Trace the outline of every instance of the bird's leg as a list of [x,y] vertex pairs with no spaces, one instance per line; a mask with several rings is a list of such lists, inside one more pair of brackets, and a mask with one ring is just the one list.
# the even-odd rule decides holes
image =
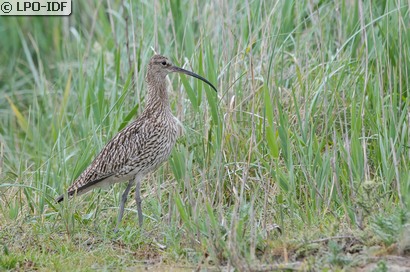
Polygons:
[[127,187],[123,193],[121,199],[119,210],[116,227],[115,226],[114,232],[117,232],[118,230],[118,228],[123,216],[125,204],[130,190],[132,185],[134,184],[133,180],[130,180],[127,186]]
[[136,184],[135,197],[136,202],[137,206],[138,216],[139,226],[142,227],[143,221],[143,217],[141,205],[142,199],[141,201],[140,188],[140,184],[141,178],[138,176],[136,176],[135,179]]

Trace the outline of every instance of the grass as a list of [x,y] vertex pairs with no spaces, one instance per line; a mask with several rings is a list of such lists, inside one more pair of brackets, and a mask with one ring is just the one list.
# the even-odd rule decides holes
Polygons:
[[[395,262],[392,256],[408,256],[410,249],[409,233],[410,209],[410,131],[409,124],[410,56],[409,3],[405,1],[242,1],[234,0],[203,2],[182,0],[172,1],[113,1],[77,2],[70,17],[0,17],[0,32],[2,36],[0,80],[0,270],[117,270],[150,268],[183,270],[202,269],[270,270],[275,269],[349,270],[371,263],[377,264],[376,271],[386,271]],[[120,231],[113,234],[122,185],[95,191],[59,206],[53,199],[63,192],[90,162],[107,141],[143,110],[146,92],[144,80],[146,63],[153,54],[152,49],[171,58],[176,64],[203,75],[216,85],[219,91],[217,95],[199,81],[176,75],[170,75],[170,94],[172,110],[186,130],[175,146],[170,161],[145,179],[142,185],[144,224],[142,230],[138,227],[135,204],[129,201]]]

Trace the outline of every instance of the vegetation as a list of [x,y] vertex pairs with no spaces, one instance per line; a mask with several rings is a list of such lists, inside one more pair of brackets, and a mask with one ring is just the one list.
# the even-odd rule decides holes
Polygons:
[[[393,262],[410,253],[410,81],[410,3],[404,0],[386,1],[242,1],[236,0],[214,1],[130,1],[109,0],[105,1],[76,1],[70,17],[0,17],[1,48],[0,87],[0,270],[115,270],[149,267],[160,269],[234,269],[238,271],[283,269],[320,270],[349,270],[372,262],[376,271],[387,271]],[[135,203],[129,200],[120,232],[114,233],[120,195],[126,183],[96,191],[59,205],[53,199],[63,192],[90,162],[107,141],[143,110],[146,92],[144,78],[147,63],[154,50],[169,57],[177,64],[206,77],[218,87],[218,95],[198,80],[170,74],[170,96],[174,115],[184,124],[185,134],[179,139],[169,162],[145,179],[142,185],[144,226],[139,229]]]

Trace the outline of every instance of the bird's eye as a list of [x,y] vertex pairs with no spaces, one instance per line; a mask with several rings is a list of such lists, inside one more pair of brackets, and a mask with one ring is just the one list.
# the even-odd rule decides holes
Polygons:
[[166,61],[161,62],[162,65],[165,66],[167,64]]

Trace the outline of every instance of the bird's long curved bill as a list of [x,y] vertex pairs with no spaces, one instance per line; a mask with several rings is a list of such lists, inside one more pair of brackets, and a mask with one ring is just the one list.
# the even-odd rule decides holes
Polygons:
[[173,66],[172,68],[173,72],[183,73],[190,76],[194,77],[201,80],[206,83],[213,88],[216,93],[217,91],[217,90],[212,83],[211,83],[206,79],[194,73],[187,70],[183,69],[179,67]]

